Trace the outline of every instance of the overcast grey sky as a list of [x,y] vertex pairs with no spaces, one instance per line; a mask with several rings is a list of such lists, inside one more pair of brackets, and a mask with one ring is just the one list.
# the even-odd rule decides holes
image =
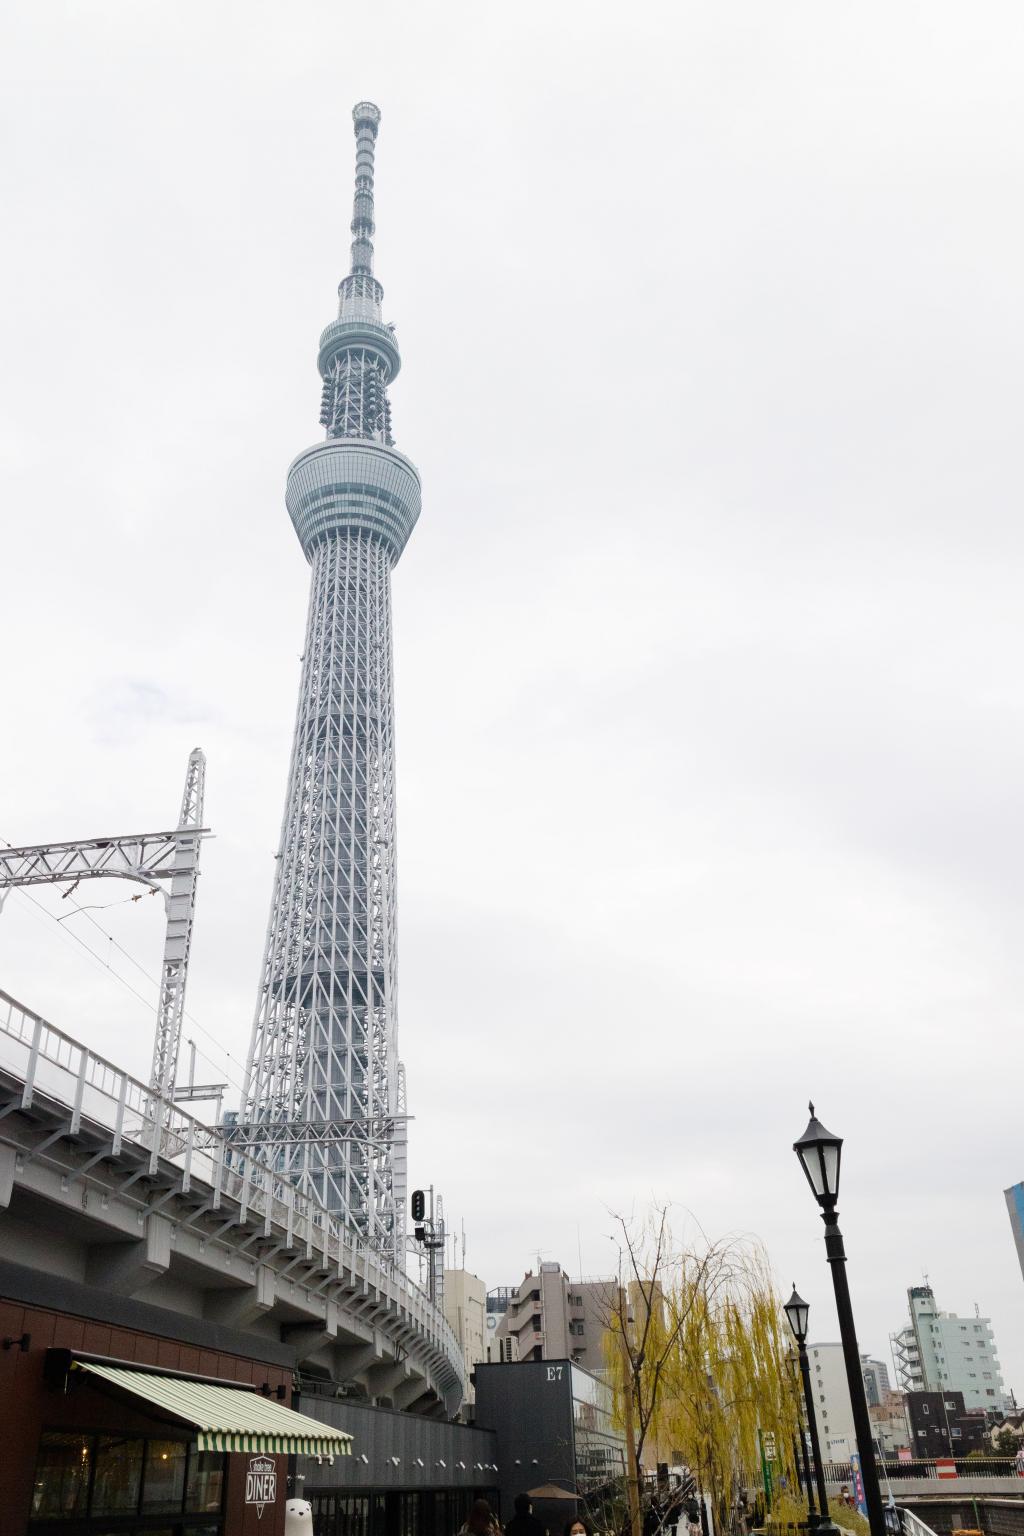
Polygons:
[[[1018,4],[670,4],[19,3],[5,6],[0,44],[2,646],[2,836],[14,843],[166,826],[176,809],[189,748],[207,750],[209,824],[189,998],[207,1075],[242,1072],[255,997],[299,673],[308,572],[282,503],[287,463],[320,436],[315,348],[347,261],[353,101],[379,102],[377,268],[406,361],[392,394],[397,444],[422,469],[425,511],[395,577],[399,776],[401,1043],[410,1078],[413,1180],[438,1185],[468,1234],[468,1264],[492,1284],[515,1282],[536,1253],[597,1274],[611,1266],[608,1210],[663,1196],[692,1210],[710,1233],[754,1231],[811,1302],[815,1337],[837,1336],[819,1225],[791,1149],[812,1094],[827,1125],[847,1135],[843,1209],[862,1347],[881,1354],[926,1270],[944,1308],[991,1312],[1008,1382],[1024,1394],[1024,1295],[1001,1190],[1024,1175],[1021,1123],[1021,456],[1024,12]],[[75,943],[75,932],[149,998],[152,986],[83,916],[58,924],[16,896],[0,919],[0,985],[143,1076],[154,1013]],[[120,904],[93,915],[152,975],[163,935],[158,905],[105,882],[77,899]]]

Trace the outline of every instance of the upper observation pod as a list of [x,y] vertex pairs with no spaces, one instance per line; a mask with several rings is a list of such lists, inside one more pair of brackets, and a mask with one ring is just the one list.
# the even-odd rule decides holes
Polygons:
[[387,388],[400,370],[400,354],[393,326],[381,319],[382,288],[374,275],[374,155],[381,114],[375,103],[359,102],[353,110],[356,152],[350,272],[340,282],[338,316],[322,331],[317,364],[322,379],[321,420],[328,441],[298,456],[288,476],[287,505],[308,559],[319,542],[345,530],[368,532],[386,543],[393,562],[398,560],[420,511],[419,479],[414,467],[395,450]]

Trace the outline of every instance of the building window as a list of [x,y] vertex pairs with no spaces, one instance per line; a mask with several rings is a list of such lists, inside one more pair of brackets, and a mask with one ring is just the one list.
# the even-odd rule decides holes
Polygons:
[[51,1433],[43,1435],[37,1459],[31,1513],[33,1518],[66,1517],[85,1514],[93,1453],[92,1437],[69,1434]]
[[946,1400],[948,1401],[944,1401],[944,1408],[948,1411],[956,1411],[956,1406],[955,1402]]
[[146,1512],[161,1513],[176,1513],[181,1509],[185,1482],[186,1458],[187,1448],[182,1441],[148,1441],[146,1450],[144,1488],[142,1506]]
[[226,1457],[223,1453],[201,1453],[186,1441],[108,1434],[71,1435],[46,1431],[41,1437],[36,1465],[31,1513],[33,1520],[146,1515],[219,1514],[222,1506]]
[[95,1515],[108,1515],[137,1512],[141,1485],[145,1443],[142,1438],[128,1438],[121,1436],[100,1436],[96,1449],[96,1467],[91,1502],[91,1513]]

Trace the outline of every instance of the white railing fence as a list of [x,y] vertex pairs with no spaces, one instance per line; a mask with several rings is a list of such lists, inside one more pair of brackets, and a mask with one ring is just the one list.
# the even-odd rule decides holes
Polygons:
[[227,1198],[238,1201],[242,1221],[262,1216],[268,1237],[274,1225],[284,1230],[289,1246],[304,1246],[308,1259],[318,1255],[325,1271],[347,1272],[409,1312],[419,1331],[443,1353],[464,1382],[465,1366],[454,1332],[423,1290],[398,1266],[359,1239],[313,1198],[303,1192],[261,1158],[234,1144],[219,1130],[206,1125],[0,990],[0,1065],[22,1084],[21,1107],[29,1111],[37,1098],[49,1097],[70,1111],[68,1135],[78,1135],[83,1120],[110,1133],[110,1156],[117,1157],[126,1143],[146,1152],[153,1173],[163,1158],[179,1171],[182,1193],[189,1192],[193,1178],[212,1186],[214,1210]]

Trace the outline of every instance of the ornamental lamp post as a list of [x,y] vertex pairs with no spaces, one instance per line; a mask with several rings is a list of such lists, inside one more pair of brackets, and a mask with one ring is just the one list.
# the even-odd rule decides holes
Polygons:
[[784,1310],[798,1350],[798,1354],[818,1497],[819,1514],[815,1515],[809,1490],[809,1523],[820,1536],[838,1536],[838,1527],[831,1521],[816,1418],[813,1401],[806,1341],[808,1328],[809,1306],[798,1294],[794,1285],[793,1292]]
[[[815,1529],[819,1523],[819,1517],[815,1507],[813,1486],[808,1456],[807,1441],[801,1409],[802,1387],[800,1367],[797,1356],[790,1347],[785,1356],[785,1368],[793,1390],[797,1411],[797,1449],[796,1468],[799,1481],[802,1471],[803,1485],[808,1504],[808,1526]],[[796,1297],[797,1303],[802,1305],[800,1298]]]
[[871,1427],[846,1271],[846,1256],[836,1208],[839,1186],[842,1138],[830,1134],[816,1117],[813,1102],[809,1106],[810,1120],[804,1133],[793,1145],[809,1184],[820,1207],[825,1229],[826,1254],[831,1269],[856,1438],[858,1446],[867,1514],[872,1536],[886,1536],[885,1520],[878,1480]]

